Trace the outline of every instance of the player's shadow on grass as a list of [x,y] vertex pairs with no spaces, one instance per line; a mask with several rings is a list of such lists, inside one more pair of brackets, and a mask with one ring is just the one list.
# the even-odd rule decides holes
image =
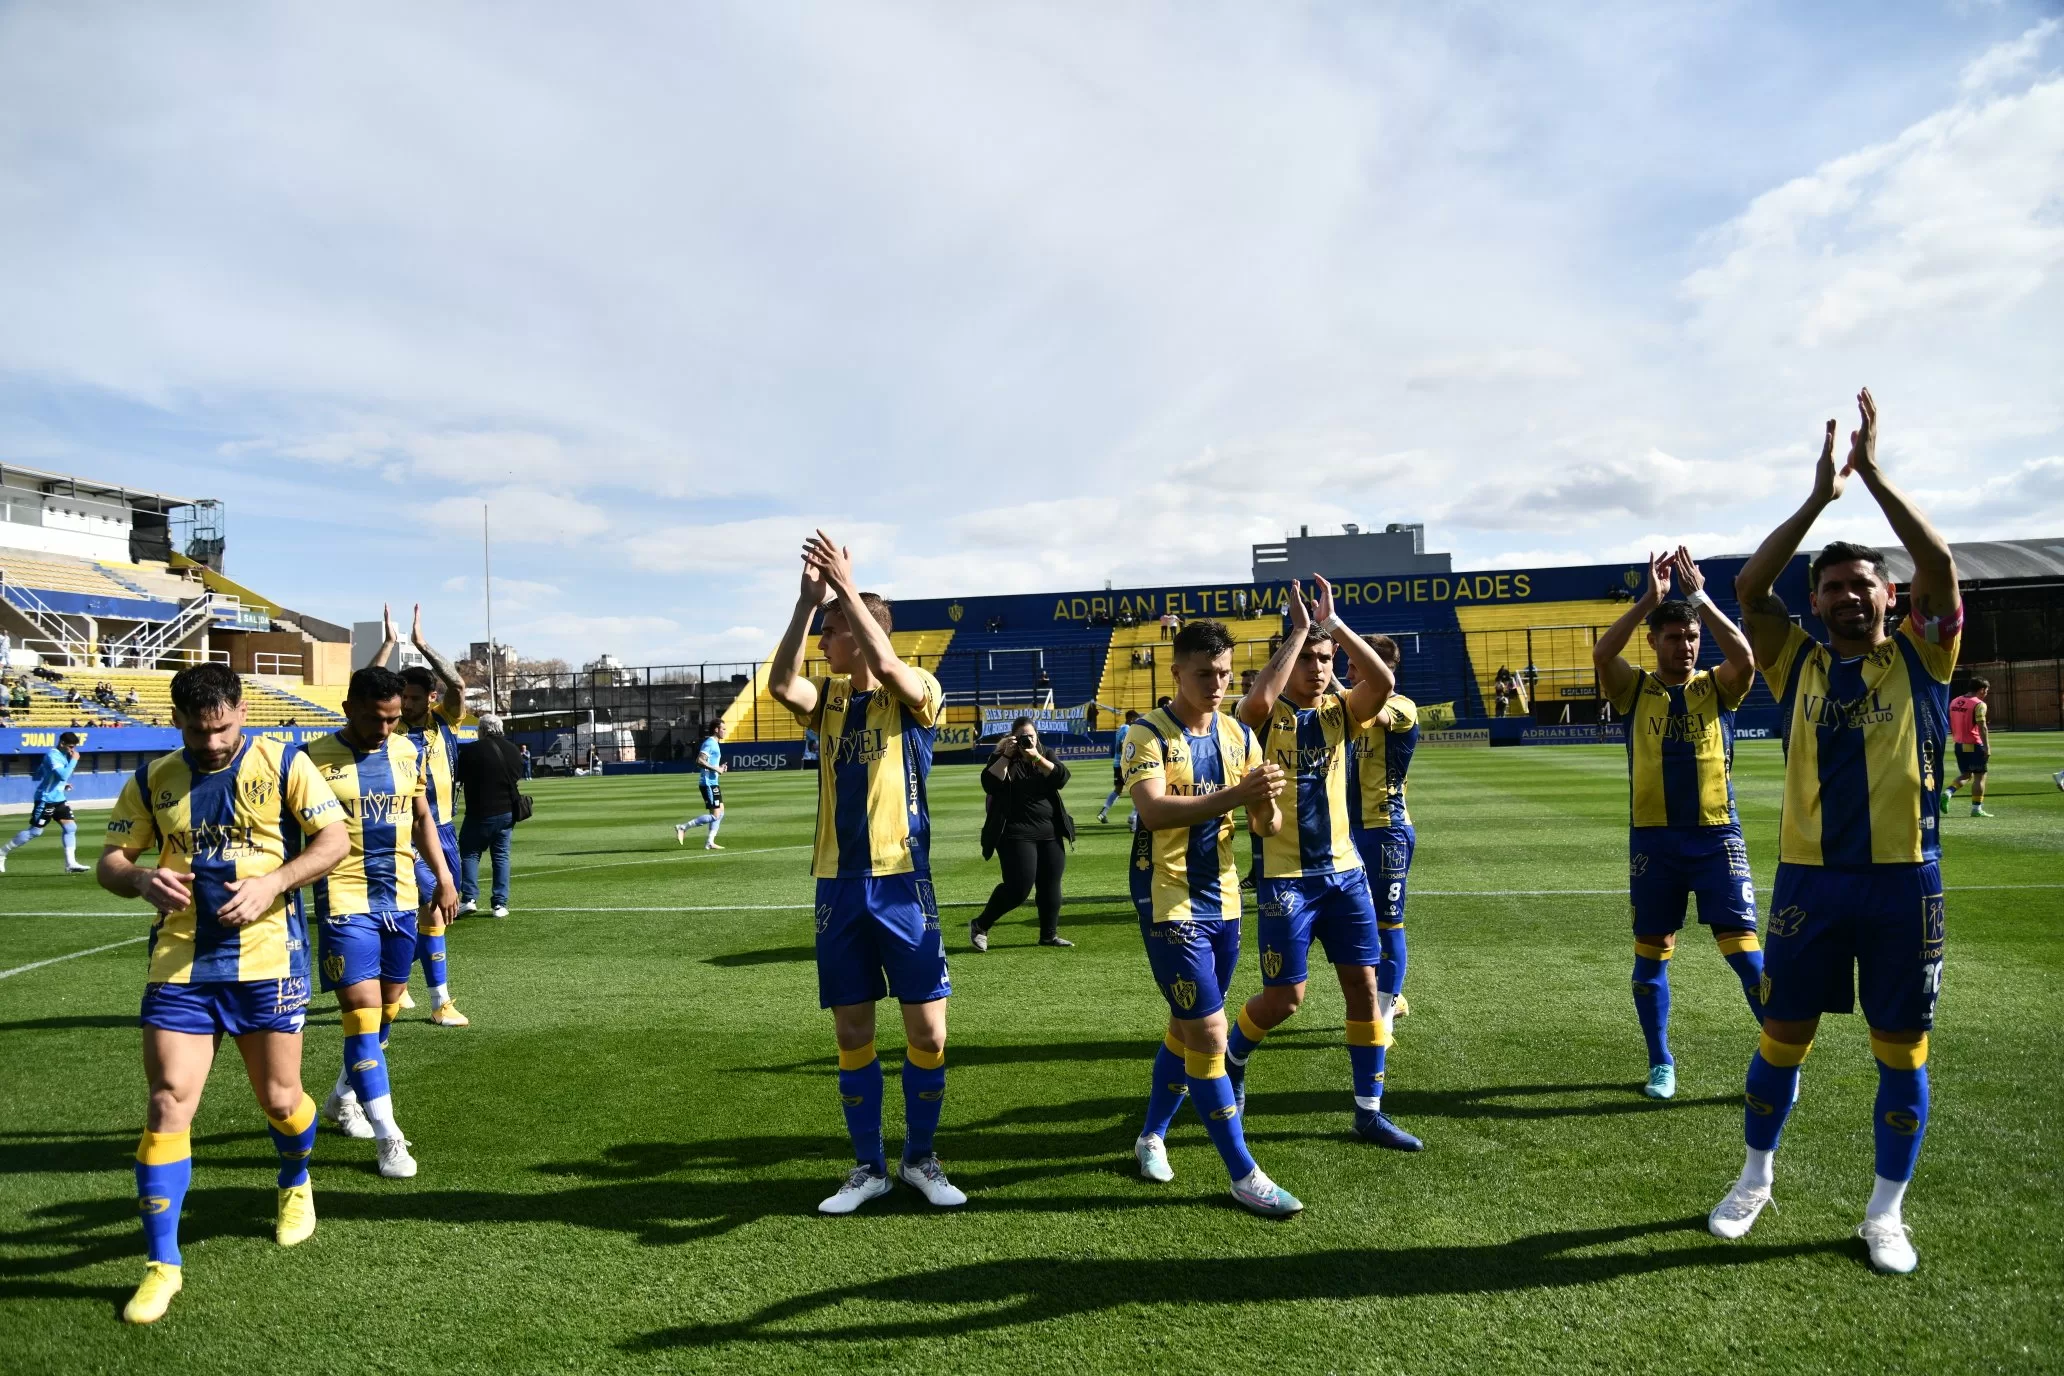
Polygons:
[[[94,1133],[58,1132],[43,1133],[29,1132],[0,1133],[0,1178],[29,1173],[92,1173],[127,1170],[132,1166],[139,1133],[132,1129]],[[277,1159],[270,1154],[240,1158],[223,1158],[207,1153],[202,1164],[207,1168],[277,1168]],[[230,1132],[193,1136],[193,1145],[203,1149],[228,1144],[253,1149],[262,1138],[255,1139],[250,1132]]]
[[[831,1287],[769,1305],[733,1323],[695,1325],[656,1331],[623,1344],[631,1352],[733,1343],[834,1342],[866,1343],[944,1337],[1103,1312],[1133,1305],[1210,1306],[1209,1296],[1228,1296],[1223,1307],[1258,1314],[1262,1303],[1491,1294],[1607,1283],[1622,1277],[1691,1267],[1738,1268],[1799,1256],[1845,1250],[1850,1244],[1835,1240],[1780,1245],[1720,1244],[1706,1237],[1702,1216],[1665,1222],[1543,1233],[1495,1244],[1390,1249],[1338,1249],[1299,1255],[1092,1260],[1036,1258],[980,1262]],[[1626,1246],[1646,1238],[1670,1239],[1670,1245]]]
[[[1608,1082],[1587,1084],[1544,1084],[1497,1086],[1455,1090],[1395,1089],[1385,1092],[1383,1105],[1394,1117],[1531,1120],[1572,1116],[1595,1116],[1664,1111],[1670,1108],[1739,1107],[1741,1096],[1734,1094],[1660,1101],[1649,1099],[1633,1084]],[[1248,1120],[1253,1129],[1263,1129],[1272,1115],[1343,1113],[1341,1093],[1333,1090],[1267,1091],[1259,1074],[1250,1079]],[[1551,1103],[1507,1101],[1545,1098],[1551,1096],[1586,1096],[1572,1101]]]
[[0,1033],[27,1031],[89,1029],[135,1029],[139,1022],[134,1012],[126,1014],[88,1014],[55,1016],[0,1022]]
[[733,952],[705,958],[703,963],[720,968],[743,968],[763,965],[811,962],[816,957],[812,946],[792,946]]
[[[1139,1064],[1142,1081],[1146,1078],[1161,1040],[1154,1034],[1132,1039],[1004,1044],[948,1042],[948,1063],[953,1069],[1060,1062],[1133,1061]],[[834,1073],[836,1058],[828,1054],[806,1060],[765,1066],[731,1068],[726,1074],[757,1074]],[[1279,1055],[1286,1051],[1338,1050],[1337,1031],[1333,1042],[1313,1041],[1304,1045],[1303,1037],[1321,1033],[1325,1029],[1301,1029],[1299,1033],[1278,1033],[1269,1040],[1270,1053]],[[892,1075],[902,1059],[900,1052],[892,1050],[883,1060]]]

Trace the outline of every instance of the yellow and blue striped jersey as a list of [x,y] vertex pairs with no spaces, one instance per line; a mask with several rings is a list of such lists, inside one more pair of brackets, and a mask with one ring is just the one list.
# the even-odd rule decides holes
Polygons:
[[432,701],[425,726],[420,729],[409,727],[405,733],[423,755],[427,801],[434,821],[441,825],[456,824],[456,800],[454,792],[454,769],[459,743],[454,727],[463,719],[464,710],[462,705],[457,716],[447,714],[440,699]]
[[1354,735],[1348,763],[1348,795],[1351,826],[1356,830],[1412,825],[1406,804],[1407,776],[1420,736],[1418,704],[1401,694],[1391,693],[1376,721]]
[[1786,760],[1780,855],[1783,862],[1827,866],[1922,863],[1939,859],[1938,798],[1947,725],[1948,683],[1958,655],[1961,610],[1941,622],[1933,638],[1910,618],[1867,655],[1842,660],[1795,624],[1781,653],[1762,672],[1779,701]]
[[371,751],[361,751],[335,732],[311,742],[304,747],[341,806],[350,841],[350,852],[330,874],[314,883],[316,917],[322,919],[391,911],[416,912],[420,901],[414,873],[414,800],[427,792],[421,753],[405,733],[397,732]]
[[197,773],[183,750],[148,761],[126,782],[109,819],[105,844],[135,854],[157,849],[159,867],[191,876],[192,906],[158,917],[151,931],[147,979],[153,983],[184,984],[303,978],[309,973],[305,921],[298,893],[282,894],[259,920],[241,927],[222,927],[214,916],[229,898],[228,883],[273,873],[300,850],[303,839],[342,819],[339,804],[301,747],[271,739],[249,738],[223,770]]
[[[1150,831],[1142,827],[1135,832],[1132,853],[1136,895],[1142,878],[1148,883],[1154,922],[1239,919],[1239,878],[1235,859],[1233,815],[1228,813],[1188,827]],[[1148,711],[1126,729],[1121,754],[1122,780],[1127,791],[1143,779],[1161,778],[1167,797],[1206,796],[1236,783],[1263,759],[1254,732],[1234,717],[1217,713],[1206,732],[1194,735],[1165,707]]]
[[1612,705],[1624,718],[1630,781],[1630,824],[1634,827],[1691,827],[1739,825],[1731,778],[1734,716],[1748,690],[1730,695],[1711,669],[1695,671],[1683,685],[1671,686],[1646,669],[1637,669],[1635,682]]
[[1345,693],[1333,689],[1322,694],[1313,708],[1300,708],[1280,696],[1260,733],[1262,755],[1282,767],[1285,785],[1278,802],[1285,814],[1284,827],[1274,836],[1253,838],[1261,879],[1312,877],[1360,869],[1363,862],[1353,842],[1347,783],[1347,766],[1352,738],[1370,723],[1353,720]]
[[929,823],[926,783],[932,761],[934,729],[943,709],[943,692],[936,678],[919,668],[925,699],[915,707],[905,706],[886,686],[855,694],[847,674],[813,679],[819,697],[815,711],[796,714],[805,727],[820,732],[820,792],[812,870],[816,878],[875,877],[908,873],[929,876]]

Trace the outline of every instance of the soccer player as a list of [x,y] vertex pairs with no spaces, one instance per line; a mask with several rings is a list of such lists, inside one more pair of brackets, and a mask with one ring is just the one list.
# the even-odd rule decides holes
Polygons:
[[[455,809],[454,766],[460,742],[453,728],[463,720],[465,711],[464,686],[451,662],[433,649],[423,635],[419,603],[413,611],[411,641],[433,667],[412,666],[401,671],[403,722],[408,740],[421,752],[429,811],[435,823],[434,833],[417,836],[418,850],[433,844],[443,852],[447,873],[457,876],[460,866]],[[446,926],[433,901],[435,877],[428,863],[418,855],[414,862],[419,903],[415,949],[432,999],[431,1023],[452,1028],[469,1026],[469,1019],[457,1009],[449,990]],[[371,664],[385,668],[398,643],[390,608],[383,605],[383,643]],[[402,1008],[414,1006],[404,985]],[[471,905],[461,905],[460,912],[472,911]]]
[[[405,682],[391,670],[370,665],[352,674],[343,705],[346,726],[304,747],[343,808],[350,852],[315,888],[322,989],[337,992],[344,1032],[343,1067],[322,1114],[349,1137],[375,1139],[380,1175],[397,1179],[414,1177],[418,1168],[395,1117],[386,1059],[387,1029],[397,1014],[416,951],[417,893],[414,838],[435,837],[422,754],[401,731]],[[442,923],[449,923],[457,907],[456,892],[441,847],[427,842],[420,848],[435,881],[431,903]]]
[[1099,811],[1097,819],[1099,823],[1107,823],[1110,811],[1125,790],[1123,761],[1125,745],[1130,727],[1140,719],[1140,712],[1129,708],[1125,713],[1123,725],[1114,733],[1113,756],[1113,787]]
[[[1380,1014],[1376,968],[1384,959],[1367,873],[1353,840],[1346,768],[1354,737],[1373,724],[1395,685],[1391,671],[1370,645],[1335,615],[1332,588],[1316,575],[1317,605],[1313,607],[1296,581],[1288,589],[1289,626],[1283,642],[1237,707],[1241,721],[1258,733],[1265,757],[1283,770],[1285,825],[1275,836],[1254,841],[1262,989],[1245,1003],[1228,1038],[1228,1072],[1244,1107],[1247,1063],[1267,1034],[1298,1011],[1306,993],[1310,944],[1317,938],[1335,969],[1344,997],[1355,1133],[1373,1144],[1397,1150],[1420,1151],[1422,1142],[1396,1125],[1381,1109],[1391,1023]],[[1356,686],[1344,692],[1332,681],[1335,649],[1345,649],[1355,672]]]
[[677,844],[684,844],[689,830],[706,826],[709,830],[704,845],[704,850],[722,850],[716,838],[723,818],[724,806],[721,794],[721,776],[728,771],[722,760],[722,742],[728,731],[726,724],[720,719],[711,726],[698,751],[700,791],[707,810],[704,814],[675,826]]
[[[1727,1239],[1745,1234],[1771,1198],[1773,1156],[1822,1013],[1849,1013],[1859,993],[1880,1082],[1873,1117],[1876,1177],[1860,1233],[1877,1270],[1906,1273],[1918,1263],[1901,1211],[1929,1115],[1927,1055],[1946,942],[1937,809],[1948,693],[1963,625],[1956,570],[1949,546],[1877,465],[1875,405],[1867,389],[1858,396],[1861,419],[1841,469],[1834,464],[1836,422],[1829,420],[1810,499],[1765,540],[1736,581],[1756,661],[1779,702],[1787,758],[1780,856],[1766,932],[1763,1034],[1745,1081],[1747,1159],[1740,1177],[1709,1216],[1710,1231]],[[1793,623],[1771,586],[1818,516],[1854,477],[1869,490],[1914,563],[1909,613],[1890,636],[1884,627],[1894,594],[1879,552],[1843,541],[1826,546],[1809,564],[1810,607],[1829,629],[1823,645]]]
[[1302,1211],[1302,1202],[1263,1173],[1246,1146],[1241,1108],[1226,1070],[1227,1030],[1224,995],[1239,961],[1240,902],[1231,813],[1245,808],[1250,833],[1272,836],[1285,825],[1277,800],[1284,787],[1283,770],[1265,758],[1251,728],[1218,710],[1232,675],[1233,640],[1222,624],[1193,620],[1175,634],[1171,657],[1177,695],[1127,728],[1123,764],[1138,823],[1133,836],[1130,887],[1150,967],[1171,1012],[1163,1044],[1156,1056],[1144,1127],[1134,1146],[1141,1176],[1161,1183],[1174,1179],[1164,1140],[1186,1096],[1194,1103],[1232,1181],[1233,1198],[1262,1217],[1283,1217]]
[[1983,807],[1989,756],[1989,727],[1987,723],[1987,699],[1989,695],[1989,682],[1980,676],[1972,679],[1965,692],[1950,702],[1950,724],[1959,774],[1943,792],[1944,807],[1967,780],[1972,780],[1971,817],[1992,817]]
[[[770,671],[769,692],[821,738],[820,787],[812,873],[816,880],[816,957],[821,1007],[832,1011],[839,1063],[839,1091],[857,1163],[843,1185],[818,1206],[824,1214],[848,1214],[892,1189],[882,1135],[883,1071],[875,1050],[875,1004],[891,992],[900,1001],[908,1046],[901,1076],[907,1132],[895,1175],[937,1206],[958,1206],[967,1196],[950,1183],[933,1148],[945,1092],[946,1009],[951,987],[929,861],[930,827],[926,795],[935,726],[943,709],[943,692],[932,674],[899,660],[891,643],[892,614],[882,597],[858,590],[849,553],[819,530],[804,545],[800,594]],[[804,678],[804,640],[820,608],[824,618],[819,644],[830,674]]]
[[[141,899],[155,909],[140,1019],[149,1094],[147,1120],[136,1153],[135,1177],[148,1257],[144,1279],[122,1312],[127,1322],[146,1325],[162,1317],[184,1282],[177,1230],[192,1171],[190,1128],[222,1036],[234,1038],[279,1156],[276,1241],[290,1247],[312,1235],[316,1221],[308,1167],[316,1132],[316,1107],[301,1081],[302,1030],[309,998],[306,929],[298,887],[319,878],[344,856],[349,847],[338,803],[307,756],[295,745],[246,736],[240,678],[222,664],[183,669],[170,683],[173,716],[185,749],[145,762],[124,785],[109,821],[97,881],[117,897]],[[146,851],[158,852],[155,866],[137,863]]]
[[4,873],[7,854],[39,837],[53,820],[60,824],[66,873],[84,873],[89,867],[77,861],[77,826],[67,799],[71,788],[70,780],[80,757],[81,736],[69,731],[61,734],[55,747],[47,751],[38,765],[34,781],[29,825],[0,848],[0,873]]
[[[1416,832],[1406,806],[1407,776],[1420,734],[1417,704],[1393,688],[1372,724],[1354,737],[1348,760],[1347,793],[1350,825],[1356,848],[1366,865],[1372,865],[1380,961],[1377,967],[1376,1014],[1383,1027],[1385,1057],[1396,1019],[1410,1013],[1402,988],[1408,966],[1404,923],[1409,871],[1416,849]],[[1389,636],[1369,636],[1369,644],[1395,678],[1401,662],[1401,649]]]
[[[1667,1036],[1670,1006],[1669,965],[1691,894],[1697,895],[1699,922],[1708,927],[1743,988],[1752,1015],[1760,1022],[1763,963],[1756,930],[1755,895],[1731,783],[1734,714],[1753,685],[1754,666],[1748,641],[1705,592],[1703,577],[1685,547],[1651,557],[1648,589],[1599,638],[1592,650],[1600,691],[1624,720],[1630,781],[1629,879],[1634,938],[1633,999],[1648,1053],[1649,1073],[1644,1092],[1656,1100],[1674,1098],[1677,1078]],[[1653,673],[1629,663],[1621,653],[1642,621],[1658,667]],[[1712,632],[1724,661],[1712,670],[1697,669],[1702,625]],[[1686,596],[1671,599],[1673,579]]]

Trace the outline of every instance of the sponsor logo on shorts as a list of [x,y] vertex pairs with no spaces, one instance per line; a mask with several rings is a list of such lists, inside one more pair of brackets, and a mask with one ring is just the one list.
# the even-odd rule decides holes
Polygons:
[[1940,962],[1944,956],[1946,929],[1946,920],[1943,894],[1934,894],[1923,898],[1924,934],[1922,957],[1923,962]]
[[1783,938],[1797,935],[1802,929],[1808,915],[1804,909],[1796,905],[1790,905],[1771,914],[1769,922],[1769,935],[1774,938]]
[[817,933],[821,934],[827,932],[832,919],[833,911],[831,904],[817,904],[815,911],[815,926]]
[[1637,852],[1630,857],[1630,877],[1637,878],[1643,875],[1648,867],[1649,859],[1648,854],[1641,852]]

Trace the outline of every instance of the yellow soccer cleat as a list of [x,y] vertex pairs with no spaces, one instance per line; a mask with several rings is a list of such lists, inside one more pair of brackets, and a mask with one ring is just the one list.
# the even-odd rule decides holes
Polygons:
[[447,1027],[465,1027],[470,1025],[469,1019],[457,1009],[454,1002],[448,1000],[436,1008],[430,1016],[430,1021],[435,1025]]
[[297,1186],[285,1187],[279,1190],[276,1230],[276,1240],[280,1246],[293,1246],[308,1239],[316,1229],[316,1217],[311,1183],[305,1182]]
[[173,1298],[183,1287],[181,1266],[159,1262],[148,1262],[144,1279],[123,1309],[122,1316],[125,1322],[138,1325],[154,1323],[165,1315]]
[[409,991],[405,988],[400,999],[400,1007],[404,1010],[410,1010],[414,1008],[415,1003]]
[[1405,996],[1400,992],[1396,997],[1393,1010],[1393,1016],[1398,1018],[1407,1017],[1410,1013],[1410,1006]]

